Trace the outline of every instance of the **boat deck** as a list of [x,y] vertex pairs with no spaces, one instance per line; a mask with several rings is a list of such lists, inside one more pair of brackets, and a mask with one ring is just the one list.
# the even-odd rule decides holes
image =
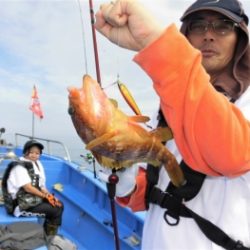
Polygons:
[[[93,172],[87,170],[83,170],[79,165],[65,161],[65,160],[43,155],[41,160],[45,169],[47,186],[49,190],[55,194],[64,204],[63,223],[59,231],[60,234],[73,241],[77,246],[79,250],[110,250],[115,249],[113,227],[110,201],[107,195],[106,187],[99,179],[95,178]],[[115,206],[116,210],[119,235],[120,247],[123,250],[139,250],[141,246],[141,239],[144,217],[144,213],[133,214],[128,208],[123,208],[116,204]],[[6,213],[3,206],[0,206],[0,224],[5,224],[20,221],[31,221],[41,223],[41,219],[34,217],[28,217],[16,218]],[[0,178],[3,170],[7,165],[10,160],[4,160],[0,162]],[[45,250],[46,246],[38,249]]]

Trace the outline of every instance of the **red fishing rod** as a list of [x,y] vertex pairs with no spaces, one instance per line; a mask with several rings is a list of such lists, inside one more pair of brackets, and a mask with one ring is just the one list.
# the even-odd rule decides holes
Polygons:
[[94,26],[95,20],[93,6],[92,0],[89,0],[90,17],[91,21],[92,35],[94,50],[95,61],[96,71],[97,81],[101,86],[101,80],[100,71],[99,60],[97,44],[95,28]]
[[[116,250],[120,250],[120,246],[118,228],[117,222],[115,198],[116,188],[116,184],[118,183],[119,179],[115,172],[117,171],[113,170],[111,175],[109,177],[107,183],[106,181],[107,190],[110,201],[112,218],[112,224],[114,233],[114,237]],[[89,0],[90,17],[91,21],[92,34],[94,51],[97,81],[101,86],[101,79],[100,72],[99,59],[97,45],[96,34],[94,25],[95,21],[93,6],[93,4],[92,0]]]

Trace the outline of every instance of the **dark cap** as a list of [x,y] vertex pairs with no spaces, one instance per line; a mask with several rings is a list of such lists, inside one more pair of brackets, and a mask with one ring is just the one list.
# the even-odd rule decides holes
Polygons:
[[248,21],[249,21],[247,16],[244,12],[242,5],[238,0],[198,0],[192,4],[186,11],[181,18],[181,22],[182,21],[188,16],[198,11],[209,10],[215,11],[220,13],[224,15],[237,23],[241,23],[243,20],[248,26]]
[[30,140],[26,142],[23,148],[23,154],[26,154],[29,149],[34,146],[36,146],[40,149],[41,153],[44,148],[44,146],[42,144],[35,140]]

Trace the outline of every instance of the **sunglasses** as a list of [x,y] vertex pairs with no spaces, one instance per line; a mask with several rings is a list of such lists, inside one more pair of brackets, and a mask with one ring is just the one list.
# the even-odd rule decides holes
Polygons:
[[239,24],[227,19],[224,19],[220,20],[216,20],[212,22],[210,22],[203,20],[195,20],[191,21],[188,27],[189,34],[200,35],[204,34],[208,31],[209,27],[217,34],[223,36],[227,35],[234,31],[235,29],[235,27],[239,27]]

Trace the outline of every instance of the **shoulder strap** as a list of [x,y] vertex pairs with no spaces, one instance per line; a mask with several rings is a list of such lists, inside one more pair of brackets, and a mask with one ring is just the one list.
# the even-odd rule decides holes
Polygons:
[[[196,196],[200,189],[206,176],[203,174],[193,170],[183,161],[182,161],[180,165],[181,168],[184,174],[187,181],[186,185],[182,187],[178,188],[177,188],[170,182],[167,188],[168,192],[187,201],[191,199]],[[146,175],[147,183],[145,197],[145,203],[147,210],[149,207],[151,193],[151,191],[156,184],[158,183],[159,175],[160,168],[154,166],[150,164],[147,165]],[[161,126],[162,127],[167,127],[167,123],[160,109],[158,117],[158,123],[157,127]]]
[[32,163],[28,161],[21,161],[21,165],[23,165],[27,170],[30,176],[34,175],[35,171],[34,173],[34,168]]
[[29,174],[30,176],[30,174],[34,174],[34,171],[33,166],[31,162],[21,161],[13,161],[9,163],[6,168],[4,172],[4,174],[2,180],[2,188],[4,192],[7,192],[7,181],[10,175],[11,171],[15,166],[20,165],[21,165],[26,168]]
[[[146,175],[147,183],[145,195],[145,201],[146,209],[150,208],[149,207],[149,196],[152,189],[157,183],[159,178],[160,167],[156,167],[150,164],[147,164]],[[166,127],[167,125],[166,121],[161,110],[161,108],[158,113],[157,121],[158,119],[157,127]]]
[[[231,238],[223,231],[218,227],[206,219],[200,216],[190,209],[183,204],[182,199],[178,198],[167,192],[164,192],[155,186],[150,194],[152,194],[151,198],[151,202],[158,205],[163,208],[167,209],[164,214],[164,218],[166,222],[171,226],[179,225],[180,216],[188,218],[193,218],[201,230],[206,236],[209,239],[213,242],[227,250],[250,250],[250,248],[245,247],[242,242],[236,241]],[[174,223],[168,219],[169,216],[177,220]]]
[[184,175],[186,180],[186,184],[182,186],[177,188],[170,182],[166,190],[166,191],[179,198],[186,201],[190,200],[196,196],[200,190],[205,179],[206,175],[196,171],[192,169],[182,160],[180,164],[180,166]]
[[150,208],[149,207],[150,199],[150,195],[151,191],[156,184],[157,184],[159,177],[159,172],[160,168],[158,167],[154,167],[153,165],[149,164],[147,164],[146,175],[147,182],[145,196],[145,201],[146,209]]
[[218,245],[226,249],[231,250],[250,250],[250,248],[244,246],[242,242],[240,241],[236,241],[231,238],[223,231],[218,227],[209,221],[195,213],[195,212],[185,206],[184,205],[183,211],[191,216],[195,221],[203,233],[212,241]]
[[20,162],[18,161],[13,161],[9,163],[6,168],[3,175],[2,182],[2,187],[3,191],[7,190],[7,181],[9,177],[11,171],[15,166],[19,165]]

